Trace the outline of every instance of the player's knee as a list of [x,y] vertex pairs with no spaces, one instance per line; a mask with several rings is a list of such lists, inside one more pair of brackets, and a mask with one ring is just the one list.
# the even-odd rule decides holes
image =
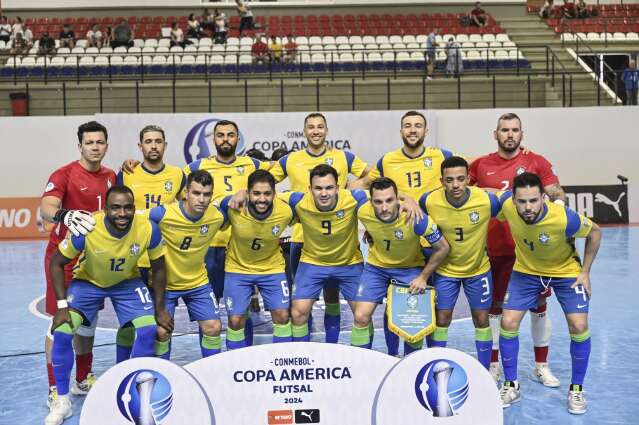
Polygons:
[[502,316],[501,323],[501,328],[508,331],[517,331],[519,327],[520,320],[515,316],[507,314],[503,314]]
[[200,322],[200,327],[204,335],[211,336],[219,336],[221,332],[221,322],[218,320],[208,320]]
[[245,319],[243,315],[233,315],[229,317],[229,322],[228,320],[229,327],[234,330],[239,330],[243,328],[245,323]]
[[438,310],[437,313],[436,319],[436,323],[438,327],[449,327],[452,321],[452,311],[450,310]]
[[360,309],[356,309],[354,313],[354,322],[355,326],[360,327],[364,327],[368,326],[371,320],[371,316],[367,311],[363,311]]
[[484,328],[489,326],[489,317],[488,312],[484,310],[479,310],[481,311],[473,311],[472,314],[472,318],[475,328]]
[[276,310],[272,310],[271,313],[273,323],[279,324],[282,325],[287,324],[290,318],[288,310],[284,309],[280,309]]
[[588,324],[586,320],[582,320],[584,321],[573,321],[568,325],[569,329],[569,333],[572,335],[577,335],[582,334],[588,330],[589,329]]

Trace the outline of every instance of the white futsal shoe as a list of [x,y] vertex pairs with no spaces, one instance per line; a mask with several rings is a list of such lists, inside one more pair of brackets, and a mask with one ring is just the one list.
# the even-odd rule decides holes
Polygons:
[[536,365],[532,372],[531,377],[533,380],[542,384],[547,387],[556,388],[560,386],[560,381],[552,372],[549,367],[547,363],[536,363]]
[[87,395],[90,390],[97,380],[97,378],[91,371],[87,376],[82,382],[78,382],[75,380],[73,380],[73,383],[69,391],[74,395],[78,396],[82,396]]
[[489,371],[496,384],[500,382],[502,374],[502,370],[501,365],[499,362],[491,362],[490,364]]
[[45,425],[61,425],[64,421],[66,419],[72,416],[73,412],[72,403],[68,395],[63,396],[58,396],[55,400],[51,402],[50,411],[45,420]]
[[505,381],[500,390],[500,396],[502,403],[502,407],[505,408],[510,407],[514,403],[521,401],[521,393],[519,384],[517,382]]
[[584,394],[584,390],[574,391],[570,390],[568,394],[568,398],[567,402],[568,408],[568,412],[572,414],[579,415],[586,413],[587,409],[587,401]]

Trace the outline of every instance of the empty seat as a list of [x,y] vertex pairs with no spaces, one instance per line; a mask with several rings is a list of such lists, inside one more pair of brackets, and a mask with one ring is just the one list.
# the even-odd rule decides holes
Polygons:
[[407,46],[403,43],[394,43],[392,46],[393,50],[400,51],[406,50]]
[[139,59],[135,56],[129,56],[131,55],[124,57],[124,64],[127,65],[137,65],[140,63]]
[[99,54],[102,55],[109,55],[113,53],[113,49],[110,47],[103,47],[99,49]]
[[351,48],[351,45],[349,44],[341,44],[337,46],[337,50],[341,52],[350,52]]
[[156,55],[157,53],[164,54],[168,54],[170,50],[168,46],[163,46],[159,45],[156,49]]
[[349,38],[349,42],[351,45],[356,44],[364,44],[361,36],[350,36]]
[[387,62],[391,62],[395,61],[395,54],[392,52],[386,52],[382,54],[382,61]]
[[[79,61],[79,64],[81,67],[86,66],[90,66],[94,65],[94,58],[90,56],[83,56],[85,57],[81,57]],[[108,62],[108,60],[105,56],[104,59],[107,59]]]
[[154,54],[156,49],[153,47],[149,46],[145,46],[145,47],[141,49],[141,53],[146,55],[147,54]]
[[397,35],[391,35],[389,38],[389,43],[394,44],[399,43],[403,43],[403,40],[401,36]]
[[145,41],[142,39],[134,39],[134,46],[137,47],[141,48],[145,46]]
[[396,60],[399,62],[406,62],[411,61],[411,58],[409,53],[407,52],[398,52],[396,55]]
[[639,34],[636,32],[630,32],[626,33],[626,40],[632,40],[634,41],[639,40]]
[[375,42],[378,44],[390,44],[388,36],[382,35],[380,35],[375,38]]
[[[346,44],[350,44],[350,41],[348,37],[344,36],[339,36],[335,37],[335,43],[333,44],[341,45]],[[361,41],[361,38],[360,39]]]
[[155,48],[158,46],[158,42],[157,39],[147,39],[145,42],[143,47],[146,48],[146,47]]
[[170,39],[166,38],[163,38],[158,40],[158,47],[165,47],[169,48],[170,46]]
[[468,42],[469,40],[468,35],[464,34],[457,34],[456,37],[456,41],[459,43]]
[[124,58],[120,56],[113,56],[111,57],[110,58],[110,62],[112,66],[118,66],[123,65],[124,61]]
[[470,34],[469,37],[469,41],[474,42],[479,42],[483,41],[482,36],[479,34]]
[[322,44],[326,46],[327,45],[335,45],[336,43],[336,41],[334,37],[332,36],[326,36],[322,37]]
[[316,63],[325,63],[326,59],[323,53],[313,53],[311,56],[311,63],[315,64]]
[[163,55],[155,55],[154,57],[153,55],[152,62],[150,62],[154,65],[163,65],[167,63],[167,57]]
[[99,54],[99,49],[96,47],[90,47],[86,48],[84,53],[90,55],[95,55]]
[[600,40],[600,36],[599,33],[594,32],[590,32],[586,34],[586,39],[590,41],[598,41]]
[[239,53],[240,49],[240,46],[238,45],[230,45],[232,46],[227,45],[226,49],[226,53],[236,54]]
[[209,47],[213,45],[212,39],[208,38],[204,38],[200,39],[199,46],[197,47]]
[[339,61],[343,63],[350,63],[354,62],[354,58],[352,53],[341,53],[339,57]]
[[60,48],[57,50],[57,54],[60,55],[67,55],[71,53],[71,51],[70,49],[65,47],[66,48]]
[[626,33],[616,32],[613,35],[613,40],[618,41],[625,41],[626,39]]
[[126,54],[128,50],[127,49],[126,47],[122,46],[118,47],[116,47],[113,51],[114,54]]
[[[225,52],[225,48],[224,45],[216,44],[211,47],[211,53],[216,54],[222,54]],[[202,46],[199,47],[202,48]]]
[[404,35],[402,38],[402,42],[406,44],[413,43],[417,43],[417,41],[414,35]]
[[498,41],[503,43],[505,42],[509,42],[512,40],[510,40],[508,35],[504,33],[500,33],[495,36],[495,41]]
[[[94,61],[94,65],[99,66],[108,66],[110,62],[109,61],[110,58],[106,56],[97,56]],[[81,60],[80,64],[81,66],[83,65],[82,60]]]
[[221,55],[213,54],[215,55],[211,55],[209,59],[209,63],[214,64],[223,64],[225,60],[225,57]]
[[371,36],[363,36],[362,39],[362,44],[368,45],[366,44],[377,44],[375,37]]
[[210,46],[203,46],[197,47],[192,45],[188,45],[184,47],[183,52],[186,54],[194,54],[198,52],[200,48],[205,49],[202,51],[208,53],[210,50]]
[[181,46],[174,46],[169,49],[170,54],[171,53],[176,54],[181,54],[185,51],[184,50]]
[[253,39],[250,37],[242,37],[240,40],[239,45],[242,46],[252,46],[253,42]]
[[491,41],[490,43],[489,41],[489,47],[493,49],[500,49],[502,48],[502,44],[499,42],[495,41]]
[[370,44],[366,44],[365,49],[370,51],[373,50],[379,50],[379,46],[375,43],[368,43]]
[[227,44],[226,42],[227,47],[230,46],[239,46],[240,42],[239,38],[235,37],[231,37],[227,38]]
[[495,35],[493,34],[483,34],[482,39],[485,42],[490,42],[495,41]]
[[75,46],[71,51],[71,54],[84,54],[85,51],[84,48]]

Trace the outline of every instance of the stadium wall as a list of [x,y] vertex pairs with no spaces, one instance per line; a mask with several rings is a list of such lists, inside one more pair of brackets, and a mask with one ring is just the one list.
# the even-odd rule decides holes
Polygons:
[[[75,132],[79,124],[94,118],[104,122],[111,131],[110,146],[106,165],[117,168],[124,158],[139,156],[136,146],[139,130],[143,124],[158,123],[166,127],[168,143],[167,161],[180,165],[185,163],[185,136],[194,123],[213,118],[230,118],[237,121],[248,142],[246,148],[257,147],[268,152],[277,146],[273,142],[286,142],[288,148],[304,140],[301,126],[305,113],[234,113],[209,115],[203,114],[106,114],[94,116],[0,118],[3,137],[0,177],[4,183],[0,188],[0,198],[40,196],[49,174],[58,167],[78,157]],[[554,165],[563,185],[605,185],[617,183],[618,173],[629,178],[629,209],[631,222],[639,222],[639,168],[635,165],[639,154],[639,145],[633,142],[639,137],[639,124],[636,119],[636,108],[628,107],[589,108],[547,108],[514,110],[523,118],[524,145],[548,157]],[[349,148],[369,163],[375,164],[381,153],[399,147],[398,122],[403,111],[382,112],[328,112],[329,138],[339,148]],[[508,111],[499,109],[476,110],[443,110],[429,111],[431,133],[426,142],[471,156],[477,156],[494,150],[495,144],[492,134],[498,115]],[[266,142],[254,146],[255,141]]]

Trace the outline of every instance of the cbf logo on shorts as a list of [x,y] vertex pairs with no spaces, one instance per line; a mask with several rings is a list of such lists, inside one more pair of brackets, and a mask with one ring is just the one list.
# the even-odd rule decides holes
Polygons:
[[162,374],[156,371],[148,369],[141,369],[133,372],[126,376],[119,386],[117,393],[117,403],[119,411],[128,421],[137,425],[160,425],[169,414],[173,403],[173,395],[170,383]]
[[469,384],[467,374],[461,366],[452,360],[446,359],[437,359],[426,364],[419,372],[415,380],[415,393],[420,404],[435,417],[447,417],[455,415],[464,404],[468,397],[469,391]]
[[[185,160],[187,164],[199,159],[210,156],[215,150],[213,138],[215,125],[220,119],[214,118],[199,122],[188,132],[185,139],[183,151]],[[236,151],[236,155],[242,155],[245,150],[245,143],[244,136],[239,131],[239,139]]]

